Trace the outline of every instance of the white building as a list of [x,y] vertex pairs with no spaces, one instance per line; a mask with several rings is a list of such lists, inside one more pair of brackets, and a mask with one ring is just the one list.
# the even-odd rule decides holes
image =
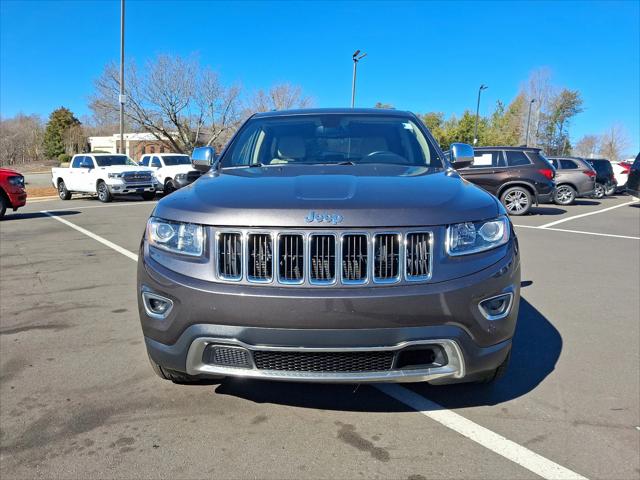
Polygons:
[[[154,137],[151,133],[124,133],[125,151],[132,159],[137,160],[143,153],[161,153],[170,152],[172,151]],[[89,137],[89,143],[92,152],[99,151],[107,153],[118,153],[120,142],[120,134],[114,134],[110,136],[95,136]]]

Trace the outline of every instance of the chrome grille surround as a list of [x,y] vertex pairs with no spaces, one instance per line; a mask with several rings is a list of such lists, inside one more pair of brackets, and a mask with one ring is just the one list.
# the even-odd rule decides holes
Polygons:
[[[215,280],[226,283],[257,284],[278,286],[323,288],[332,287],[385,286],[413,283],[426,282],[431,280],[433,268],[434,230],[429,228],[383,229],[367,231],[360,229],[342,229],[338,230],[310,229],[230,228],[209,227],[215,239],[212,246]],[[335,240],[333,278],[312,278],[311,243],[316,236],[332,236]],[[375,241],[383,235],[397,235],[397,268],[389,278],[375,278]],[[269,270],[262,278],[256,278],[251,275],[249,265],[252,260],[250,241],[256,235],[269,235],[271,240],[272,254]],[[240,273],[232,276],[226,275],[220,264],[220,259],[223,253],[220,239],[228,234],[239,234],[242,255]],[[345,244],[352,236],[363,236],[366,241],[366,267],[361,278],[345,273],[345,255],[349,254]],[[412,248],[407,248],[407,243],[414,234],[428,235],[428,272],[413,276],[407,267]],[[296,245],[290,241],[299,238],[298,251],[290,251]],[[286,266],[284,254],[288,254]],[[294,275],[294,269],[298,274]]]

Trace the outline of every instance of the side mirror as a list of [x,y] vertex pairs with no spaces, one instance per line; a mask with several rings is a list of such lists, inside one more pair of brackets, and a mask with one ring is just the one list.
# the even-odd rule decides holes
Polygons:
[[450,152],[449,159],[451,164],[454,169],[459,169],[464,168],[469,166],[473,163],[474,159],[474,150],[470,145],[462,143],[453,143],[450,147]]
[[199,147],[194,149],[191,156],[191,161],[193,168],[199,171],[203,172],[207,172],[213,165],[217,161],[215,150],[213,147],[207,146],[205,147]]

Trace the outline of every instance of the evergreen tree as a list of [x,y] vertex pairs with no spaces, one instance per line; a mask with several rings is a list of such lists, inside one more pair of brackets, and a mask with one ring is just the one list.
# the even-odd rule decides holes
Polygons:
[[51,113],[45,130],[43,144],[45,156],[49,158],[56,158],[61,154],[65,153],[65,136],[72,127],[80,125],[80,121],[76,118],[70,110],[64,107],[60,107]]

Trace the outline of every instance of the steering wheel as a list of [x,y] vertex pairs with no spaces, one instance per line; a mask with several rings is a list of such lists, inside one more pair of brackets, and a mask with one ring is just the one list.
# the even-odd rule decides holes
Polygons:
[[373,151],[366,155],[362,160],[366,162],[366,160],[372,157],[380,155],[384,155],[392,157],[394,161],[390,162],[392,163],[409,164],[408,160],[400,155],[390,151]]

